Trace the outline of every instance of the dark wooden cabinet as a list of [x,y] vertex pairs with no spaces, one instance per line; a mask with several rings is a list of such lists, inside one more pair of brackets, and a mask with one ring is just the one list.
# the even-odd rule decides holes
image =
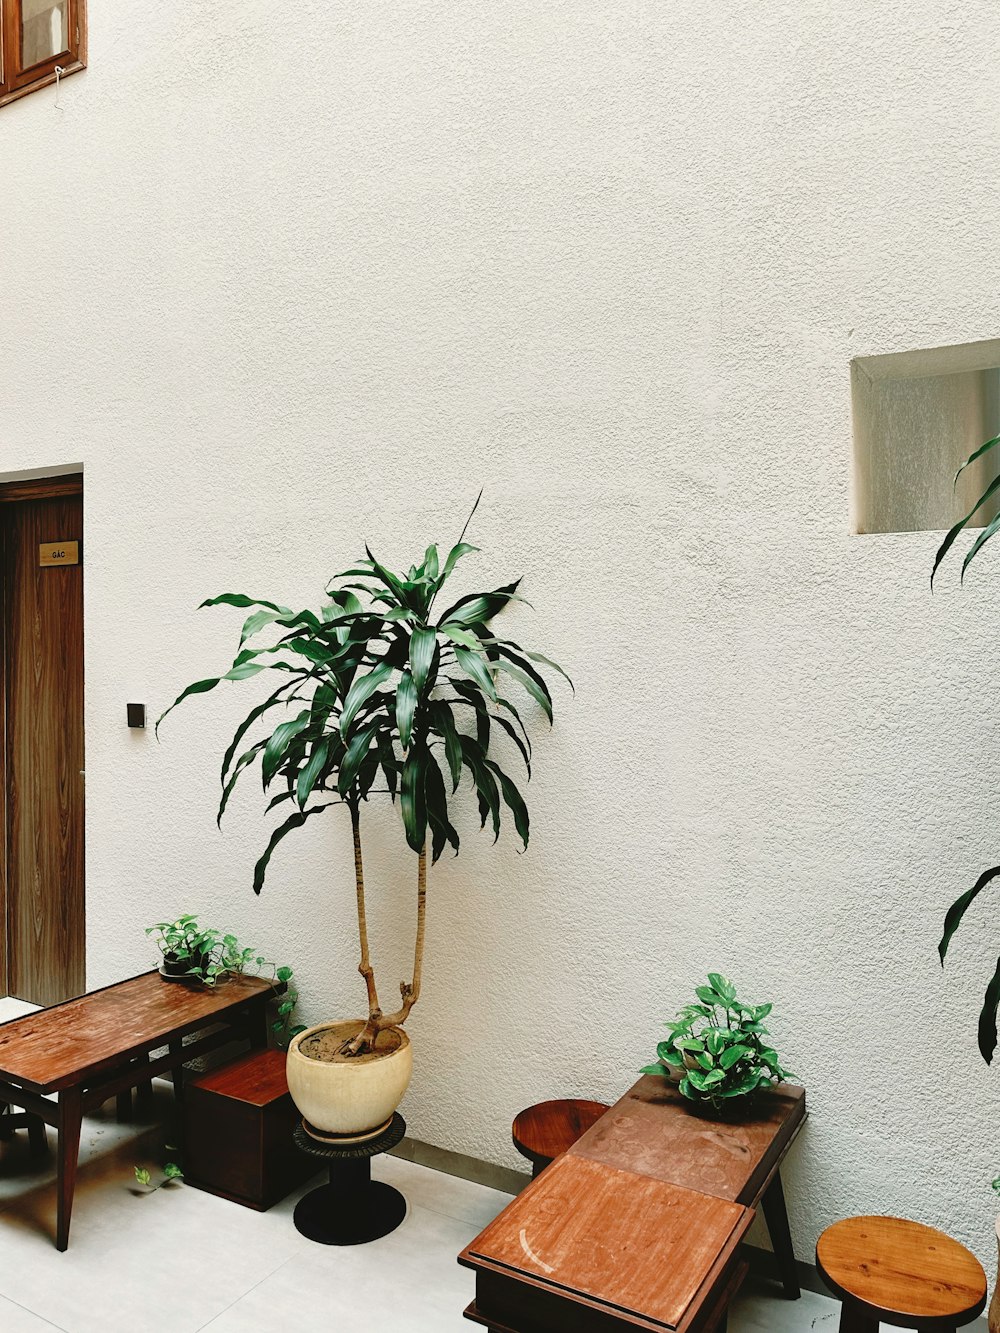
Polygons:
[[184,1167],[186,1183],[263,1212],[317,1173],[315,1163],[295,1149],[293,1131],[301,1118],[287,1089],[284,1051],[258,1050],[225,1066],[190,1080],[185,1087],[184,1112]]

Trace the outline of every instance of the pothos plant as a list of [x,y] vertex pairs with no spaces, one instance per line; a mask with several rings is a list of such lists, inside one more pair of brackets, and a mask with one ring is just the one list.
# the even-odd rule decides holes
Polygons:
[[[997,1010],[1000,1003],[1000,958],[986,989],[978,1022],[978,1044],[981,1055],[988,1065],[992,1062],[998,1041]],[[971,904],[988,885],[1000,876],[1000,864],[983,871],[972,887],[957,898],[947,912],[938,951],[943,966],[952,939]],[[937,550],[931,574],[931,588],[940,566],[958,538],[981,510],[997,497],[1000,490],[1000,474],[985,487],[971,510],[949,530]],[[1000,513],[979,531],[964,557],[961,569],[961,581],[972,562],[1000,528]],[[955,474],[955,484],[966,469],[1000,445],[1000,434],[987,441],[969,456]]]
[[[424,948],[428,857],[433,865],[449,845],[457,855],[460,841],[452,815],[463,779],[469,779],[483,827],[490,823],[496,841],[506,816],[527,848],[530,816],[518,786],[508,771],[504,746],[531,772],[531,740],[518,707],[509,696],[512,685],[527,694],[553,722],[552,696],[539,664],[566,675],[556,663],[495,632],[494,621],[513,602],[520,602],[519,579],[486,592],[465,594],[438,611],[438,599],[460,560],[478,549],[463,541],[469,523],[443,560],[436,545],[427,546],[422,562],[403,573],[393,572],[371,554],[331,580],[319,610],[300,610],[230,592],[207,600],[202,606],[228,605],[248,610],[236,658],[226,674],[192,683],[171,706],[213,689],[223,680],[242,681],[270,671],[281,683],[242,721],[222,761],[220,823],[237,780],[259,760],[264,791],[274,791],[267,809],[290,809],[256,864],[253,887],[260,894],[272,854],[283,839],[318,814],[335,807],[346,807],[351,823],[360,950],[359,970],[367,989],[368,1017],[360,1032],[343,1047],[345,1056],[370,1052],[382,1030],[404,1023],[419,997]],[[407,843],[416,858],[416,930],[412,979],[400,983],[400,1006],[388,1012],[382,1008],[369,948],[362,848],[362,814],[373,798],[387,795],[400,813]],[[275,709],[283,719],[266,734],[247,744],[248,733]],[[259,635],[278,632],[278,640],[261,646]]]
[[145,935],[153,937],[165,959],[175,967],[179,976],[212,988],[228,977],[252,973],[269,981],[279,996],[276,1019],[271,1025],[279,1047],[284,1047],[303,1027],[292,1022],[299,994],[292,983],[293,969],[288,966],[278,966],[269,962],[252,947],[244,947],[233,934],[201,926],[195,914],[185,914],[172,922],[160,922],[145,929]]
[[707,985],[695,987],[696,1001],[680,1009],[675,1020],[665,1025],[671,1035],[657,1046],[658,1063],[644,1067],[641,1072],[668,1077],[675,1071],[680,1074],[678,1089],[690,1101],[707,1104],[717,1111],[733,1099],[746,1098],[759,1089],[793,1076],[781,1066],[777,1052],[771,1047],[763,1020],[772,1011],[772,1004],[750,1005],[739,1000],[733,983],[719,973],[709,973]]

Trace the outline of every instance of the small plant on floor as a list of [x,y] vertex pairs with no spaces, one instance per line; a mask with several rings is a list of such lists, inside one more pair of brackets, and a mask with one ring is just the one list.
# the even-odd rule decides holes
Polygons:
[[164,970],[170,975],[212,987],[234,975],[259,975],[276,987],[284,987],[277,1008],[277,1017],[272,1026],[278,1047],[284,1047],[303,1027],[293,1025],[292,1021],[298,1000],[298,992],[292,984],[293,969],[287,966],[274,966],[253,948],[242,946],[235,935],[201,927],[195,914],[187,914],[170,923],[162,922],[146,928],[145,934],[155,937],[164,958]]
[[642,1073],[669,1077],[680,1073],[679,1090],[689,1100],[717,1110],[782,1080],[795,1077],[781,1066],[778,1055],[767,1040],[768,1031],[762,1022],[772,1011],[772,1004],[750,1005],[738,1000],[733,983],[718,973],[709,973],[707,985],[695,987],[696,1001],[680,1010],[675,1020],[666,1024],[671,1035],[657,1046],[658,1063],[644,1067]]
[[162,1178],[154,1185],[152,1181],[152,1174],[148,1168],[137,1166],[133,1167],[136,1182],[145,1189],[146,1193],[153,1193],[164,1186],[174,1183],[179,1183],[183,1178],[183,1173],[179,1165],[173,1162],[164,1163]]

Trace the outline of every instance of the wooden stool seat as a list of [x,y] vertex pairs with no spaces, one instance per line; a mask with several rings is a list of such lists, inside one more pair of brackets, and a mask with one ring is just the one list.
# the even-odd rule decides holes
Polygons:
[[558,1099],[537,1104],[521,1111],[513,1121],[512,1140],[517,1151],[531,1162],[535,1176],[561,1154],[566,1151],[610,1109],[608,1105],[595,1101],[572,1099]]
[[842,1301],[841,1333],[877,1333],[880,1320],[902,1328],[950,1333],[973,1320],[985,1307],[987,1283],[981,1263],[963,1246],[935,1228],[907,1220],[889,1217],[863,1216],[832,1224],[818,1239],[816,1257],[817,1268],[824,1281]]

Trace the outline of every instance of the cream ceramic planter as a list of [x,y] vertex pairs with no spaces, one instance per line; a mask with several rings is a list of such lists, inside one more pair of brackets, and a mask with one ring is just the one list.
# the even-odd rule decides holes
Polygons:
[[338,1045],[355,1035],[363,1025],[363,1019],[316,1025],[297,1035],[289,1046],[287,1061],[287,1081],[292,1098],[315,1137],[357,1142],[373,1137],[387,1127],[410,1082],[412,1071],[412,1048],[405,1032],[400,1028],[390,1029],[379,1037],[393,1049],[377,1050],[369,1055],[332,1061],[315,1059],[303,1054],[300,1048],[312,1038],[327,1036]]
[[[988,1314],[988,1323],[989,1333],[1000,1333],[1000,1271],[998,1276]],[[998,1248],[1000,1250],[1000,1218],[997,1219],[996,1228]]]

